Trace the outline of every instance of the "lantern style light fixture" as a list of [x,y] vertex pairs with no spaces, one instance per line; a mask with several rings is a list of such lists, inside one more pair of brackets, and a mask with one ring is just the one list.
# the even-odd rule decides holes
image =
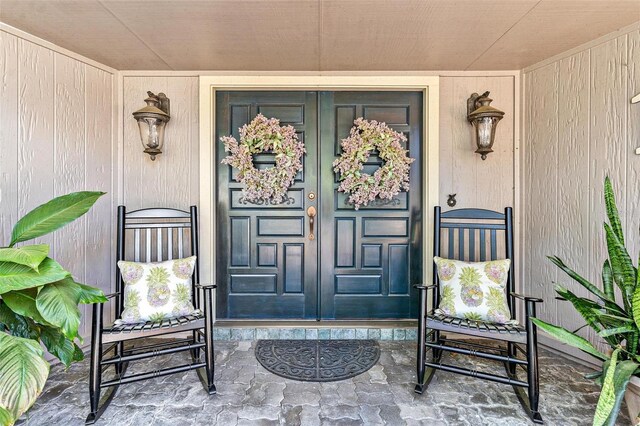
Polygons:
[[493,101],[489,96],[489,90],[480,95],[473,93],[467,101],[467,118],[474,128],[474,137],[477,148],[475,152],[481,155],[482,160],[485,160],[488,154],[493,152],[492,148],[494,141],[497,124],[503,117],[505,113],[489,105]]
[[137,120],[142,144],[144,148],[144,152],[150,155],[151,160],[155,160],[156,156],[162,153],[164,142],[165,127],[170,118],[170,101],[163,92],[156,95],[153,92],[147,91],[148,97],[145,101],[147,105],[132,114],[136,120]]

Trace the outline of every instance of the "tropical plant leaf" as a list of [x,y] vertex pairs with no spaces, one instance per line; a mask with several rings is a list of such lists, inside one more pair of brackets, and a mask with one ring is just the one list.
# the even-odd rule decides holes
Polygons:
[[63,333],[68,339],[73,340],[77,337],[78,328],[80,323],[80,312],[78,308],[79,299],[78,292],[76,285],[70,277],[65,279],[45,286],[39,293],[36,299],[36,305],[43,318],[48,322],[53,325],[61,328]]
[[47,257],[49,250],[49,246],[46,244],[40,244],[36,245],[30,245],[17,248],[0,248],[0,262],[10,262],[22,265],[27,266],[37,272],[38,272],[38,267],[43,260]]
[[626,249],[620,242],[615,235],[611,227],[606,222],[604,225],[608,250],[614,279],[622,291],[624,304],[627,309],[631,310],[632,300],[636,282],[636,270]]
[[0,331],[8,330],[14,336],[37,340],[39,337],[39,330],[34,322],[28,318],[18,314],[12,311],[3,300],[0,300],[0,326],[1,324]]
[[630,336],[627,336],[626,343],[626,351],[630,353],[633,356],[637,355],[638,345],[638,340],[640,337],[640,333],[638,329],[636,328],[632,333]]
[[42,326],[40,336],[43,343],[49,352],[60,360],[66,367],[70,366],[72,362],[77,361],[76,347],[75,343],[65,337],[61,330],[59,328],[50,326]]
[[557,340],[561,342],[577,348],[591,355],[604,361],[608,359],[608,357],[599,351],[587,340],[561,327],[550,324],[536,318],[532,318],[533,323]]
[[21,338],[0,332],[0,378],[0,406],[7,408],[14,419],[19,418],[24,412],[30,408],[42,391],[49,373],[49,363],[43,359],[43,351],[38,343],[34,340]]
[[608,301],[615,304],[615,300],[611,300],[604,292],[574,271],[566,265],[564,263],[560,258],[553,256],[548,256],[548,259],[557,266],[568,275],[577,282],[590,292],[599,298],[604,301]]
[[61,280],[70,275],[62,266],[52,259],[47,257],[39,266],[39,271],[37,272],[27,266],[14,263],[4,262],[0,262],[0,295],[10,291],[21,290],[35,287]]
[[27,213],[24,217],[17,222],[13,229],[10,248],[18,242],[25,241],[42,236],[56,230],[86,213],[91,208],[98,198],[105,194],[104,192],[94,192],[85,191],[81,192],[77,192],[57,197]]
[[615,300],[615,294],[613,276],[610,263],[608,259],[603,263],[602,277],[604,293],[612,300]]
[[621,349],[617,347],[613,352],[605,373],[600,396],[596,408],[593,421],[593,426],[600,426],[604,425],[610,415],[615,403],[614,375],[616,368],[618,355]]
[[602,376],[603,372],[601,371],[595,371],[597,372],[588,373],[583,376],[584,378],[592,380],[596,379]]
[[74,282],[77,293],[79,303],[84,304],[103,303],[108,301],[103,292],[103,291],[97,288],[80,283]]
[[639,365],[635,362],[630,360],[623,360],[625,361],[618,362],[615,369],[613,377],[613,383],[614,399],[612,408],[605,424],[609,426],[614,426],[619,413],[621,404],[628,384],[631,378],[638,370]]
[[32,318],[35,321],[41,324],[48,324],[41,315],[37,309],[36,303],[36,299],[38,292],[36,288],[22,290],[9,292],[2,295],[3,300],[10,309],[16,313],[23,316]]
[[637,327],[640,329],[640,285],[636,285],[635,288],[633,295],[632,302],[632,311],[633,319]]
[[624,238],[623,231],[617,208],[616,206],[615,197],[611,182],[608,176],[605,178],[604,191],[604,196],[607,216],[612,229],[615,235],[622,245],[624,245]]
[[606,329],[601,330],[597,333],[602,337],[606,337],[619,334],[630,333],[634,332],[636,329],[635,325],[626,325],[628,326],[624,326]]
[[602,307],[595,302],[591,300],[579,297],[564,287],[557,285],[555,290],[560,296],[569,301],[585,320],[587,324],[598,331],[602,328],[598,322],[598,311]]
[[13,417],[9,411],[4,407],[0,406],[0,425],[3,426],[12,426],[15,422],[14,418]]
[[82,361],[84,358],[84,353],[82,349],[74,342],[74,348],[75,348],[74,352],[73,359],[74,362],[78,361]]

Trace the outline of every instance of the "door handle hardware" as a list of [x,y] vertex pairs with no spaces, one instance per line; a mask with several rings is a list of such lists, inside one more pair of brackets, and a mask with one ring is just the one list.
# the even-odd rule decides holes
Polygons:
[[310,206],[307,210],[307,214],[309,218],[309,228],[310,230],[309,237],[310,241],[315,239],[314,232],[314,225],[316,213],[316,209],[314,206]]

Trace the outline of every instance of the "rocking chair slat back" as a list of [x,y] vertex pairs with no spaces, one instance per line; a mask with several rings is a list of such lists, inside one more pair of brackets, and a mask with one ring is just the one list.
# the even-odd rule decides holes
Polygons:
[[[132,260],[136,262],[159,262],[193,255],[197,256],[197,234],[196,207],[192,206],[190,212],[173,209],[156,208],[139,210],[127,212],[124,206],[118,206],[118,242],[117,261],[124,260]],[[117,266],[116,290],[119,294],[116,306],[116,316],[120,316],[122,312],[124,303],[124,284]],[[193,303],[196,307],[199,298],[194,285],[199,281],[198,263],[196,262],[192,282]],[[130,249],[133,256],[128,255]]]
[[[473,262],[502,259],[512,259],[506,288],[508,304],[515,319],[515,303],[510,294],[515,291],[514,275],[513,250],[512,209],[507,207],[504,213],[481,209],[459,209],[442,213],[440,207],[436,207],[435,213],[434,240],[434,255],[439,256],[447,252],[447,258]],[[437,306],[439,301],[439,290],[433,292],[433,306]],[[438,274],[434,274],[434,284],[439,285]],[[487,251],[490,255],[487,260]],[[478,241],[475,234],[478,234]],[[489,237],[487,242],[487,232]]]

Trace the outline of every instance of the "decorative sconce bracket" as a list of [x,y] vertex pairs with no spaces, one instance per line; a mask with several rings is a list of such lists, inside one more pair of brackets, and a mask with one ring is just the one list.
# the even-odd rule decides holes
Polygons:
[[133,115],[138,122],[141,140],[145,153],[150,155],[151,160],[155,160],[156,156],[162,153],[162,149],[164,144],[164,133],[166,124],[170,119],[170,101],[163,92],[156,95],[152,92],[148,91],[148,98],[144,99],[147,105],[139,110],[134,112]]
[[488,154],[493,152],[492,148],[494,141],[497,124],[503,117],[505,113],[491,106],[492,99],[488,97],[491,92],[487,91],[481,95],[474,93],[467,99],[467,120],[474,126],[474,137],[477,148],[476,153],[480,154],[482,159],[485,160]]

